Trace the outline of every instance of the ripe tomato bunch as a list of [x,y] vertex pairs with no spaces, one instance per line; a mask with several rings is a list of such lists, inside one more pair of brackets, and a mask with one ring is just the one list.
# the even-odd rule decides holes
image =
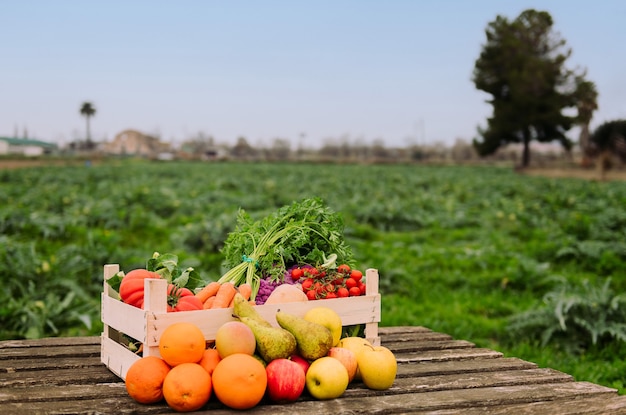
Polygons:
[[291,272],[292,281],[301,283],[302,289],[306,294],[309,300],[339,298],[365,295],[366,289],[366,284],[363,278],[363,274],[360,270],[352,269],[348,264],[343,264],[334,269],[317,268],[309,266],[294,268]]

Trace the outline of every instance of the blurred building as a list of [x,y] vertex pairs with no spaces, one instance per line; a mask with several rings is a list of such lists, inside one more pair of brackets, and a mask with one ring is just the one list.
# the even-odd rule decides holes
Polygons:
[[123,131],[116,135],[113,141],[102,144],[100,148],[102,152],[112,155],[136,156],[157,159],[162,158],[167,158],[166,155],[173,154],[173,152],[170,144],[159,140],[158,138],[142,133],[136,130],[129,129]]
[[0,137],[0,155],[19,155],[33,157],[51,153],[57,150],[57,145],[52,143],[45,142],[40,140],[24,138]]

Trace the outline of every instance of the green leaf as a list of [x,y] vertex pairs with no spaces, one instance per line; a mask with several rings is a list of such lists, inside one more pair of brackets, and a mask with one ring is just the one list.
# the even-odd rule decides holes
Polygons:
[[119,292],[119,288],[122,280],[124,278],[125,272],[121,271],[117,273],[112,277],[107,280],[107,284],[113,288],[116,292]]

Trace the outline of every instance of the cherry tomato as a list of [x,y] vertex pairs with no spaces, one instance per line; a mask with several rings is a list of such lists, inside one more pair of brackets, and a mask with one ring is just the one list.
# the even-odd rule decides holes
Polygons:
[[311,288],[314,283],[314,280],[311,278],[306,278],[302,283],[302,288],[303,290],[307,290]]
[[316,268],[310,267],[312,268],[306,268],[304,272],[310,276],[314,278],[316,278],[319,274],[319,270]]
[[352,278],[348,278],[345,280],[345,284],[348,289],[359,286],[358,285],[358,282]]
[[359,281],[358,288],[360,289],[361,295],[365,295],[366,291],[366,284]]
[[317,294],[316,290],[308,290],[306,293],[308,299],[311,300],[316,300],[317,298]]
[[337,296],[340,298],[344,298],[349,296],[349,290],[345,287],[341,287],[337,289]]
[[334,292],[328,292],[325,297],[327,299],[336,298],[338,297],[336,293]]
[[304,274],[304,272],[303,270],[299,268],[296,268],[291,271],[291,276],[294,281],[296,281],[300,279]]
[[359,281],[362,279],[363,275],[361,271],[357,270],[352,270],[350,274],[350,277],[357,281]]
[[360,296],[361,294],[361,292],[359,288],[355,286],[349,289],[349,295],[352,296]]
[[337,267],[337,271],[340,273],[345,274],[349,274],[351,270],[350,266],[346,264],[342,264]]

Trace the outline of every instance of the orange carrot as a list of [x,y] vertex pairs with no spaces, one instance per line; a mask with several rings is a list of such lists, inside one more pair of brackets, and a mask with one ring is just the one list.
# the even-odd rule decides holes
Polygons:
[[236,292],[236,289],[233,283],[229,282],[224,282],[220,287],[215,297],[216,298],[211,308],[226,308],[228,307]]
[[213,296],[209,297],[203,304],[203,309],[211,309],[216,297],[214,294]]
[[213,281],[212,281],[195,294],[196,297],[203,303],[210,297],[216,295],[216,294],[219,289],[221,285],[219,282]]
[[[245,300],[249,300],[250,296],[251,296],[252,288],[250,284],[244,283],[237,287],[237,291],[243,296]],[[234,305],[234,301],[235,297],[234,295],[228,307],[233,307]]]
[[239,284],[238,289],[239,293],[245,298],[243,299],[249,300],[252,292],[252,288],[250,284],[246,283],[244,283],[240,285]]

